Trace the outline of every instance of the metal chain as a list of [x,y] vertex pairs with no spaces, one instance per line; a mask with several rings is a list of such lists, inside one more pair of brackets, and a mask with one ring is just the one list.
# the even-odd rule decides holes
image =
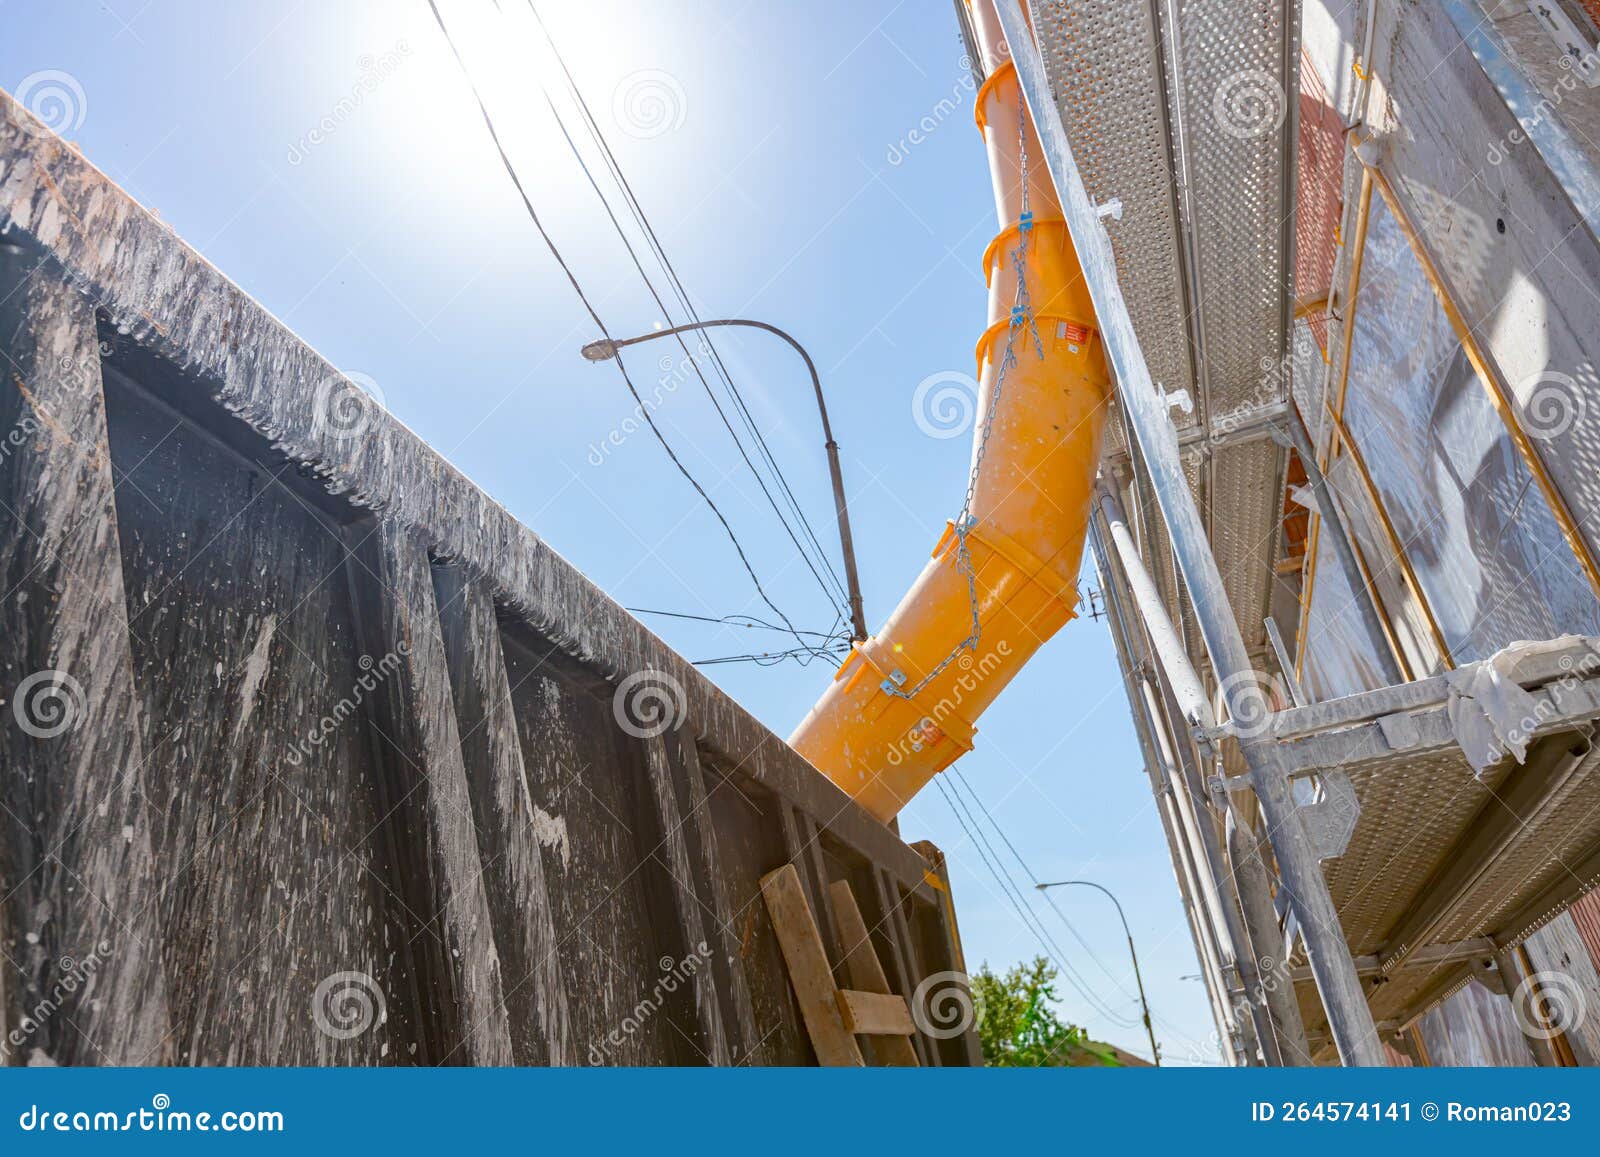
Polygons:
[[1033,340],[1038,357],[1042,360],[1044,353],[1026,282],[1026,242],[1033,225],[1029,193],[1029,161],[1026,137],[1026,111],[1020,88],[1018,95],[1019,174],[1021,183],[1021,201],[1018,242],[1010,255],[1016,276],[1016,293],[1010,314],[1006,343],[995,378],[995,383],[984,417],[960,513],[953,524],[957,540],[955,565],[966,580],[971,618],[971,632],[910,689],[901,689],[893,679],[885,679],[880,687],[891,696],[911,701],[965,651],[976,653],[982,633],[976,575],[967,538],[976,525],[971,509],[1008,373],[1017,363],[1016,345],[1019,332],[1025,329]]

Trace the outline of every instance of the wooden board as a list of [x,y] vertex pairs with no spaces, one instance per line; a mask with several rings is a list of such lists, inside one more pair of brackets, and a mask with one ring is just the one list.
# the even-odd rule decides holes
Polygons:
[[841,989],[835,994],[846,1029],[855,1034],[892,1037],[905,1041],[909,1050],[909,1038],[916,1030],[905,999],[897,995]]
[[865,1062],[852,1034],[845,1024],[836,995],[837,990],[819,932],[797,872],[792,864],[786,864],[762,877],[762,892],[788,968],[789,974],[817,1059],[821,1066],[861,1066]]
[[[849,982],[857,993],[889,994],[893,992],[849,882],[840,879],[829,885],[840,938],[840,948]],[[887,1065],[916,1066],[920,1063],[917,1051],[909,1039],[916,1031],[908,1012],[905,993],[895,997],[907,1027],[904,1033],[873,1042]],[[856,1024],[853,1006],[841,1005],[846,1020]],[[867,1033],[869,1029],[853,1027],[856,1033]]]

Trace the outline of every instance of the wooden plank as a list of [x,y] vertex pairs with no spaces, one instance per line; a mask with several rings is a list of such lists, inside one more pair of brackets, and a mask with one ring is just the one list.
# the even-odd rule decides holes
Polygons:
[[680,960],[699,960],[690,982],[705,1055],[713,1065],[726,1066],[732,1063],[731,1047],[715,985],[715,971],[711,966],[710,935],[706,926],[700,893],[704,869],[703,861],[697,865],[691,855],[681,799],[688,791],[680,782],[681,762],[674,760],[668,746],[679,737],[665,734],[648,734],[642,741],[657,825],[655,855],[663,861],[670,880],[670,892],[680,938]]
[[537,831],[539,823],[530,796],[495,607],[487,587],[457,565],[435,565],[432,571],[480,854],[484,858],[490,916],[503,967],[513,1054],[518,1065],[574,1065],[582,1062],[573,1038],[551,903]]
[[837,1000],[845,1027],[854,1034],[892,1037],[906,1039],[917,1031],[904,998],[893,994],[886,994],[841,988],[837,993]]
[[829,889],[838,925],[840,939],[839,943],[847,979],[854,988],[872,993],[888,993],[892,991],[849,883],[846,879],[830,882]]
[[[893,992],[871,939],[869,931],[848,881],[840,880],[829,885],[841,939],[840,948],[848,981],[856,991],[889,995]],[[886,1064],[909,1067],[920,1064],[918,1053],[911,1040],[905,1038],[915,1034],[914,1023],[903,1036],[890,1037],[876,1043]],[[903,1010],[907,1003],[903,994],[897,998]],[[843,1010],[848,1021],[850,1010]],[[868,1031],[857,1027],[856,1032]]]
[[853,1036],[845,1026],[836,996],[837,990],[824,947],[798,874],[793,864],[786,864],[761,878],[762,892],[788,968],[789,974],[819,1065],[826,1066],[862,1066],[864,1061]]
[[400,678],[390,680],[397,692],[394,715],[387,720],[390,744],[422,775],[441,948],[438,965],[449,978],[460,1018],[458,1041],[442,1062],[494,1065],[512,1065],[514,1058],[501,978],[501,965],[484,887],[484,876],[427,550],[404,527],[385,519],[378,531],[379,577],[384,589],[382,631],[386,652],[401,655]]
[[[0,1029],[28,1029],[21,1015],[72,982],[60,1010],[4,1049],[10,1063],[169,1064],[173,1053],[168,999],[144,774],[149,754],[134,680],[96,324],[90,303],[19,247],[0,240],[0,414],[6,415],[6,455],[0,466],[6,505],[0,508],[0,735],[0,897],[4,967],[17,969],[4,986],[15,1005],[0,1009]],[[92,962],[96,972],[87,987],[72,962]]]
[[711,812],[705,774],[692,736],[680,733],[680,749],[687,791],[689,828],[695,842],[707,890],[703,900],[709,904],[708,926],[715,949],[713,966],[719,978],[718,989],[724,1002],[732,1064],[763,1064],[763,1041],[757,1023],[743,955],[721,860],[718,832]]

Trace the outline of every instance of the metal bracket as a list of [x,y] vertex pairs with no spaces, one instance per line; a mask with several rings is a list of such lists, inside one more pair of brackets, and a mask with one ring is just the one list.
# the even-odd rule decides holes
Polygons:
[[1103,220],[1108,217],[1120,221],[1123,215],[1123,206],[1120,198],[1112,197],[1103,202],[1096,202],[1091,197],[1091,203],[1094,208],[1096,216]]
[[1344,855],[1360,814],[1360,803],[1352,783],[1344,771],[1336,769],[1319,769],[1316,773],[1320,786],[1319,797],[1313,803],[1301,805],[1299,814],[1310,841],[1320,860],[1334,859]]

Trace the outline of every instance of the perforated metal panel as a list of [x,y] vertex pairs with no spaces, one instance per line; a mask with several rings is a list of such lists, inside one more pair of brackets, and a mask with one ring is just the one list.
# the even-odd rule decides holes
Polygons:
[[1116,197],[1122,204],[1122,218],[1108,222],[1120,280],[1137,335],[1153,380],[1170,391],[1192,385],[1175,190],[1168,143],[1168,116],[1156,29],[1149,0],[1034,0],[1031,7],[1045,68],[1089,196],[1103,204]]
[[1176,5],[1175,27],[1167,29],[1175,78],[1180,178],[1184,181],[1196,257],[1196,280],[1200,297],[1202,369],[1210,412],[1222,412],[1247,402],[1284,353],[1290,291],[1286,249],[1291,208],[1289,148],[1298,90],[1299,4],[1258,0],[1189,0]]
[[1505,776],[1505,769],[1494,770],[1486,781],[1477,778],[1458,749],[1426,755],[1373,760],[1346,768],[1361,804],[1361,818],[1344,855],[1323,865],[1352,953],[1373,953],[1383,946],[1388,933],[1409,908],[1431,873],[1440,866],[1473,816],[1477,814]]
[[[1180,430],[1211,422],[1216,415],[1280,400],[1287,394],[1285,323],[1290,314],[1288,220],[1293,94],[1298,93],[1298,4],[1197,0],[1167,6],[1144,0],[1032,0],[1034,23],[1048,78],[1088,191],[1098,203],[1121,202],[1121,220],[1107,221],[1121,284],[1150,374],[1168,393],[1186,389],[1194,406],[1172,412]],[[1197,500],[1208,513],[1214,546],[1246,643],[1260,647],[1277,538],[1284,453],[1264,441],[1200,448],[1186,465]],[[1144,546],[1168,609],[1178,616],[1181,604],[1162,528],[1153,528]],[[1119,424],[1107,449],[1112,455],[1126,451]],[[1185,622],[1186,636],[1198,643],[1192,624]]]

